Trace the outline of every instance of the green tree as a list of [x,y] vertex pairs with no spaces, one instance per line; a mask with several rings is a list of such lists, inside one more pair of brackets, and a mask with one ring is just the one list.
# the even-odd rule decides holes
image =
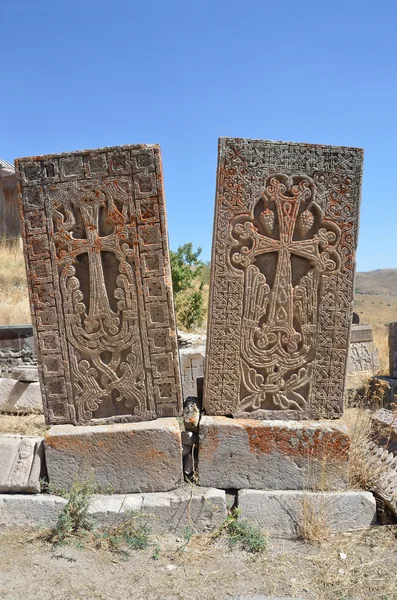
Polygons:
[[202,277],[203,275],[204,263],[199,258],[202,251],[200,247],[194,252],[192,243],[187,243],[178,247],[176,252],[170,250],[170,255],[172,278],[173,289],[178,326],[189,330],[202,324],[204,315],[203,306],[204,302],[203,293],[204,282]]

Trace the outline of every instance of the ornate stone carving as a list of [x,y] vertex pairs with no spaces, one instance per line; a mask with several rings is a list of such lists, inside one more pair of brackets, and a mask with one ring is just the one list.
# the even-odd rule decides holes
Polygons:
[[20,174],[24,231],[24,244],[33,316],[36,329],[40,371],[47,418],[50,423],[82,423],[113,420],[134,421],[181,414],[181,395],[163,192],[160,153],[158,146],[143,146],[120,147],[18,160],[16,164]]
[[353,278],[363,153],[358,149],[223,138],[220,145],[213,254],[204,403],[208,414],[230,414],[263,418],[314,418],[339,416],[342,409],[346,363],[352,314]]

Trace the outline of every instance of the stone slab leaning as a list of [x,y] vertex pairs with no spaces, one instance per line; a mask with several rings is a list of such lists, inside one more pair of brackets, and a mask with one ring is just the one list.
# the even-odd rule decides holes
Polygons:
[[175,418],[163,418],[148,422],[91,426],[53,426],[45,437],[45,453],[49,482],[57,488],[70,489],[74,482],[89,480],[98,486],[98,491],[120,493],[154,492],[169,491],[179,486],[183,480],[182,471],[182,452],[181,433],[178,422]]
[[295,490],[310,489],[324,490],[345,489],[347,484],[349,452],[350,443],[346,425],[333,421],[312,422],[302,421],[260,421],[252,419],[232,419],[224,417],[203,416],[200,423],[200,445],[198,467],[200,485],[208,487],[236,488]]

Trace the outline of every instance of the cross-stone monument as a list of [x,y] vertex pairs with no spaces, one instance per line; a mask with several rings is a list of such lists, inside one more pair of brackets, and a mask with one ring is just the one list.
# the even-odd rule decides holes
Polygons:
[[221,138],[219,152],[205,381],[204,388],[204,407],[208,415],[229,415],[271,419],[337,418],[342,414],[351,321],[363,155],[362,149],[229,138]]
[[20,176],[24,246],[33,319],[36,332],[39,367],[47,422],[78,424],[119,421],[139,421],[181,414],[181,392],[168,246],[160,151],[158,146],[134,145],[19,159],[15,163]]
[[201,485],[235,489],[250,488],[261,490],[343,489],[348,481],[349,438],[346,426],[334,419],[342,415],[351,323],[363,153],[360,149],[256,140],[221,138],[219,150],[206,361],[203,402],[206,413],[200,424],[199,477]]
[[20,223],[19,214],[18,195],[15,168],[10,164],[0,158],[0,238],[4,238],[6,244],[14,243],[20,239]]

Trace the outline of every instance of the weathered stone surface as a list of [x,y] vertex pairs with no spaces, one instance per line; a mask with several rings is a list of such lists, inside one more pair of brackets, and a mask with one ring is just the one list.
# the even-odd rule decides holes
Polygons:
[[376,442],[370,440],[367,444],[367,448],[364,448],[368,475],[368,487],[374,491],[377,495],[388,507],[397,519],[397,456],[393,451],[389,451],[386,447],[378,445]]
[[362,168],[362,149],[227,138],[221,138],[218,163],[218,179],[213,246],[204,404],[207,414],[245,416],[266,419],[336,418],[342,413],[347,356],[352,316],[353,289]]
[[60,497],[45,494],[31,495],[16,494],[14,495],[0,495],[0,526],[10,527],[17,526],[55,526],[59,512],[66,503],[66,499]]
[[184,403],[184,408],[183,413],[185,429],[189,431],[197,432],[201,416],[201,404],[200,400],[196,397],[189,397]]
[[[141,522],[147,522],[154,533],[170,531],[176,533],[182,533],[187,526],[194,532],[204,532],[221,525],[226,516],[226,507],[225,492],[221,490],[200,488],[194,488],[193,494],[191,486],[183,486],[172,492],[158,493],[101,495],[93,498],[89,503],[88,514],[94,525],[98,527],[107,527],[116,525],[131,517],[130,511],[137,511],[142,512]],[[47,495],[0,495],[0,526],[55,526],[59,512],[66,503],[66,499],[57,496]]]
[[197,383],[197,379],[204,376],[205,352],[205,346],[203,345],[185,348],[181,348],[179,351],[182,385],[183,399],[185,400],[189,397],[198,397]]
[[368,324],[356,324],[352,324],[350,341],[351,343],[366,342],[374,342],[372,326]]
[[176,418],[165,418],[154,421],[141,423],[88,426],[53,426],[45,437],[45,448],[47,469],[50,483],[61,489],[69,489],[75,480],[93,479],[101,491],[112,491],[116,493],[127,493],[168,491],[178,486],[182,480],[182,449],[180,429]]
[[237,419],[203,416],[200,423],[200,438],[198,472],[200,484],[207,487],[230,488],[276,489],[342,489],[346,488],[349,453],[349,438],[346,426],[335,421],[325,422],[258,421],[251,419]]
[[16,435],[6,435],[4,434],[0,436],[0,493],[16,493],[20,492],[31,493],[36,493],[40,492],[40,476],[42,475],[43,459],[43,439],[38,437],[31,437]]
[[397,378],[397,322],[389,323],[389,375],[394,378]]
[[371,440],[375,442],[377,445],[382,446],[397,457],[397,415],[390,410],[385,409],[381,409],[371,416]]
[[14,240],[20,238],[20,225],[17,182],[15,173],[15,169],[9,162],[0,159],[0,238],[4,238]]
[[17,367],[12,370],[12,378],[22,382],[28,383],[39,382],[39,377],[37,365],[33,365],[29,366],[25,365],[23,366]]
[[192,531],[203,532],[220,525],[226,517],[226,503],[225,492],[221,490],[200,488],[194,488],[193,493],[191,486],[183,486],[172,492],[102,496],[98,496],[90,503],[89,514],[97,525],[108,526],[115,522],[115,518],[120,523],[124,518],[129,518],[128,511],[142,511],[143,515],[142,520],[146,521],[154,532],[170,531],[182,533],[185,527],[189,527]]
[[37,344],[40,376],[42,381],[47,422],[83,424],[93,421],[140,421],[181,414],[181,393],[165,212],[160,151],[158,146],[134,145],[15,160],[21,187],[24,247]]
[[33,330],[31,325],[8,325],[6,326],[0,326],[0,377],[9,376],[14,368],[21,365],[34,364],[37,362],[34,347]]
[[377,349],[374,343],[372,327],[365,325],[354,325],[353,323],[352,328],[347,367],[347,373],[365,372],[370,377],[376,373],[379,369],[379,361]]
[[299,537],[301,527],[307,518],[317,519],[335,531],[341,531],[372,526],[376,521],[376,503],[372,493],[363,491],[325,492],[241,490],[238,493],[238,505],[241,512],[241,517],[251,519],[271,534],[289,537]]
[[43,405],[40,387],[40,383],[28,383],[8,378],[0,378],[0,411],[13,413],[26,412],[43,412]]

